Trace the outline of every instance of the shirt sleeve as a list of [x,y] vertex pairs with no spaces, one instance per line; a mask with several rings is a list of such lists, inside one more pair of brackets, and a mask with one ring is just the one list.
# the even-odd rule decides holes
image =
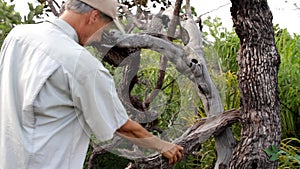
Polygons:
[[76,106],[83,113],[84,121],[87,125],[90,131],[95,135],[98,140],[103,141],[107,140],[112,138],[115,131],[123,125],[128,120],[128,116],[125,109],[120,100],[117,94],[114,81],[112,77],[106,68],[104,68],[101,62],[94,60],[85,60],[78,61],[75,71],[77,77],[76,78],[71,85],[71,89],[73,90],[73,99]]

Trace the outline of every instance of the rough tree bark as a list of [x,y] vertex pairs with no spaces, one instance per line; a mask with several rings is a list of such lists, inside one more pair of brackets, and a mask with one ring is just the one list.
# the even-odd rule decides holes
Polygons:
[[229,167],[237,169],[266,169],[264,168],[273,169],[277,168],[278,162],[271,162],[264,150],[272,145],[279,146],[281,137],[281,126],[278,90],[277,84],[277,78],[280,61],[280,57],[275,45],[274,34],[272,20],[272,14],[269,8],[266,0],[231,0],[232,3],[231,12],[236,33],[240,39],[240,49],[238,53],[238,61],[239,69],[238,73],[239,87],[241,94],[241,100],[242,128],[241,139],[234,151]]

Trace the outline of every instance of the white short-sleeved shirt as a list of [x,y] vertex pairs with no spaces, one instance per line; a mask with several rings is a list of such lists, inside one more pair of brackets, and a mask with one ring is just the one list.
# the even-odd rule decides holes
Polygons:
[[109,73],[98,60],[93,57],[86,49],[78,44],[78,38],[74,29],[67,23],[59,18],[49,22],[31,25],[20,25],[13,29],[7,37],[1,49],[0,62],[0,169],[77,169],[82,168],[89,142],[89,137],[92,133],[101,141],[111,139],[116,129],[120,128],[129,118],[117,95],[113,79]]

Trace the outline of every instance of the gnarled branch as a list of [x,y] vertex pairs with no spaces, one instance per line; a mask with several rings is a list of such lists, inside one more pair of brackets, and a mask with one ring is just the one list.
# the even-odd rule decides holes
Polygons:
[[[187,130],[181,137],[174,141],[174,143],[183,146],[185,149],[185,155],[191,154],[194,150],[194,149],[214,135],[217,135],[222,132],[230,125],[240,120],[240,114],[239,110],[231,110],[208,118],[202,119]],[[131,164],[131,168],[145,168],[143,169],[152,168],[169,168],[171,167],[168,163],[167,159],[163,158],[158,154],[153,156],[136,160],[136,161],[132,166]]]

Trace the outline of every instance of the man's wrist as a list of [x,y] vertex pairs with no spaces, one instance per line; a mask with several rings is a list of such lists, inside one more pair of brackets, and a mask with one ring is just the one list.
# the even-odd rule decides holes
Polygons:
[[171,148],[175,145],[171,143],[160,139],[156,137],[156,139],[154,143],[155,144],[155,148],[154,149],[160,153],[163,153],[171,149]]

